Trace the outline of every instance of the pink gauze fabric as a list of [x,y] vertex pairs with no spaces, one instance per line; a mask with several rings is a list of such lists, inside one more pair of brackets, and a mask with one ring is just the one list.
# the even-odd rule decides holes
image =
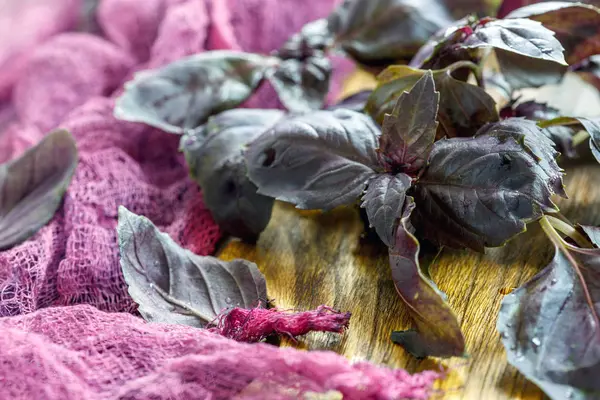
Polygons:
[[0,319],[0,358],[2,362],[0,380],[0,398],[4,399],[119,400],[178,399],[184,400],[205,399],[308,399],[310,393],[340,392],[347,399],[426,399],[432,382],[438,376],[433,371],[411,376],[403,370],[394,370],[365,363],[350,364],[346,359],[332,352],[313,351],[307,352],[261,344],[240,343],[206,331],[179,325],[148,324],[129,314],[105,313],[87,305],[65,308],[48,308],[23,316]]
[[[438,375],[432,371],[414,375],[365,363],[352,364],[331,352],[305,352],[262,344],[243,344],[238,341],[258,341],[268,332],[294,335],[313,330],[341,331],[348,323],[348,315],[327,313],[325,309],[286,316],[271,310],[237,310],[222,317],[214,331],[147,323],[138,317],[120,270],[116,231],[118,205],[123,205],[135,213],[146,216],[181,245],[200,255],[212,254],[220,233],[204,204],[198,187],[189,179],[184,160],[178,150],[178,137],[143,125],[117,121],[113,116],[114,98],[133,71],[163,64],[216,45],[210,34],[218,23],[249,47],[254,39],[260,51],[270,52],[304,23],[327,14],[334,2],[313,0],[299,8],[293,1],[109,0],[100,2],[98,18],[105,37],[72,32],[48,38],[72,25],[43,19],[29,19],[41,23],[36,40],[0,42],[0,55],[12,54],[22,62],[22,71],[12,76],[13,100],[0,106],[0,163],[16,157],[57,126],[71,130],[78,144],[80,161],[62,206],[51,221],[32,238],[0,255],[0,400],[217,399],[296,399],[313,392],[339,391],[349,399],[425,399]],[[44,1],[25,0],[22,12],[28,15]],[[269,107],[273,101],[256,96],[254,106]],[[264,26],[260,35],[244,24]],[[225,18],[214,13],[220,10],[239,17]],[[0,21],[7,20],[6,9],[0,7]],[[27,25],[15,25],[13,31],[26,30]],[[72,3],[79,14],[80,4]],[[243,9],[251,14],[242,18]],[[220,48],[235,48],[222,43]]]
[[50,1],[30,0],[0,0],[0,101],[7,99],[10,95],[14,83],[22,73],[22,69],[27,63],[30,50],[46,39],[58,33],[75,27],[81,12],[81,0],[54,0]]

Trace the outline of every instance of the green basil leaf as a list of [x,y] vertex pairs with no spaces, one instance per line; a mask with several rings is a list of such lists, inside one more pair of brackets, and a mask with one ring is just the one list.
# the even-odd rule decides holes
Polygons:
[[0,250],[8,249],[28,239],[53,218],[70,183],[78,162],[78,154],[75,140],[69,132],[64,130],[57,130],[49,134],[18,158],[0,166]]
[[407,306],[411,316],[416,325],[417,330],[397,331],[392,333],[392,341],[401,345],[413,355],[420,358],[428,356],[441,357],[464,356],[465,350],[465,342],[456,317],[435,285],[428,278],[424,276],[419,265],[420,243],[413,234],[409,219],[411,213],[415,206],[412,197],[406,197],[404,208],[396,233],[395,246],[389,249],[389,259],[395,286],[400,297]]
[[199,256],[181,247],[167,234],[159,231],[155,225],[145,217],[137,215],[120,205],[117,231],[119,244],[121,268],[131,296],[138,305],[140,314],[149,322],[181,324],[197,327],[203,327],[210,323],[223,311],[232,307],[253,308],[266,303],[266,283],[264,277],[254,263],[241,259],[226,262],[210,256]]
[[259,193],[292,203],[303,209],[330,209],[335,207],[354,203],[364,190],[370,178],[376,175],[379,165],[376,149],[380,132],[378,128],[367,115],[349,110],[339,109],[334,111],[317,111],[307,114],[285,118],[249,145],[246,155],[249,176],[259,189]]
[[182,134],[188,130],[197,128],[204,123],[210,115],[238,106],[252,94],[262,80],[267,69],[273,65],[274,59],[253,54],[230,51],[211,51],[184,58],[159,69],[140,72],[135,75],[134,79],[126,84],[124,93],[117,99],[114,114],[119,119],[134,122],[144,123],[171,133]]

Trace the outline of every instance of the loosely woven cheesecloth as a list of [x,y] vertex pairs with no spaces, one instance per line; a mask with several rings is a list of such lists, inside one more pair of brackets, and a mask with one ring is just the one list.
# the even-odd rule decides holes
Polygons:
[[[15,158],[57,126],[69,129],[76,139],[80,155],[79,164],[62,206],[51,221],[27,242],[0,253],[0,400],[193,399],[280,399],[315,398],[322,393],[353,399],[379,399],[426,398],[438,373],[428,372],[414,375],[366,363],[353,363],[331,352],[306,352],[263,344],[240,343],[216,332],[183,326],[145,323],[136,313],[136,305],[129,296],[120,270],[115,229],[119,204],[149,219],[183,246],[200,255],[210,254],[221,234],[204,205],[198,188],[188,177],[183,159],[177,150],[178,137],[142,125],[118,121],[112,117],[114,98],[136,70],[158,67],[182,57],[205,50],[228,48],[266,53],[277,48],[306,22],[327,15],[336,1],[328,0],[102,0],[97,5],[79,0],[0,0],[0,163]],[[272,90],[267,85],[245,104],[252,107],[280,107]],[[298,315],[286,323],[313,326],[314,318],[325,318],[320,311]],[[335,77],[331,89],[335,93],[349,62],[335,59]],[[261,338],[260,329],[272,321],[263,320],[261,325],[242,332],[246,337]],[[89,9],[95,9],[95,21],[90,21]]]

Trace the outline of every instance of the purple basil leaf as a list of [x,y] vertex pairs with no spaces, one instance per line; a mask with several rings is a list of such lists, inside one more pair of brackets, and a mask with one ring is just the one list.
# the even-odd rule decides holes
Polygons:
[[552,192],[547,185],[547,174],[525,148],[509,135],[505,137],[493,133],[479,135],[473,138],[454,138],[435,142],[429,161],[429,165],[422,176],[414,185],[414,196],[418,206],[415,218],[415,224],[423,234],[437,244],[458,248],[468,247],[481,252],[486,247],[502,246],[509,239],[525,230],[526,223],[540,218],[544,212],[556,212],[557,208],[551,201]]
[[196,128],[203,124],[210,115],[236,107],[250,96],[262,80],[266,69],[274,63],[274,59],[253,54],[230,51],[212,51],[184,58],[159,69],[140,72],[135,75],[134,79],[126,84],[124,93],[116,100],[115,117],[127,121],[144,123],[171,133],[181,134],[188,130]]
[[493,48],[515,53],[531,58],[549,61],[565,65],[566,64],[563,54],[563,48],[561,44],[555,37],[552,31],[544,27],[541,23],[523,18],[518,19],[494,20],[487,22],[480,21],[476,26],[472,34],[467,37],[463,42],[462,46],[466,48]]
[[413,173],[418,171],[425,165],[435,138],[438,124],[436,120],[440,96],[439,92],[435,92],[435,85],[431,71],[426,71],[410,90],[402,93],[398,99],[394,108],[390,114],[386,114],[384,118],[380,140],[380,154],[386,167],[390,170],[401,170],[407,173]]
[[[557,118],[561,115],[558,109],[551,107],[545,103],[540,103],[533,101],[526,101],[515,106],[511,104],[500,111],[512,117],[524,117],[536,121],[543,121]],[[554,142],[559,152],[569,158],[575,158],[577,155],[572,140],[575,130],[569,126],[552,126],[547,128],[542,129],[542,132]]]
[[[578,400],[600,398],[600,322],[598,317],[600,313],[600,249],[580,249],[563,242],[562,249],[556,246],[554,258],[547,267],[523,286],[504,297],[498,318],[497,327],[508,356],[508,361],[529,379],[539,386],[553,400],[573,399]],[[598,228],[583,227],[594,244],[598,247]]]
[[251,144],[246,153],[248,176],[259,187],[259,193],[292,203],[303,209],[329,209],[342,205],[352,204],[361,194],[370,178],[374,176],[379,167],[376,149],[380,133],[378,128],[367,115],[349,110],[340,109],[333,111],[315,111],[308,114],[286,118],[270,129]]
[[557,164],[556,159],[559,154],[555,149],[555,143],[539,128],[535,122],[521,118],[509,118],[493,124],[489,124],[480,130],[476,136],[487,135],[492,135],[504,139],[511,137],[523,144],[525,149],[532,155],[544,173],[546,186],[554,193],[567,199],[562,179],[563,171]]
[[366,104],[373,90],[364,90],[349,96],[342,99],[336,103],[327,107],[326,109],[331,111],[340,108],[347,109],[359,112],[363,112]]
[[140,314],[149,322],[182,324],[197,327],[203,327],[210,323],[223,311],[231,307],[253,308],[266,303],[266,280],[254,263],[241,259],[226,262],[210,256],[199,256],[181,247],[167,234],[159,231],[155,225],[145,217],[137,215],[120,206],[117,230],[122,271],[129,288],[129,293],[138,305]]
[[49,134],[40,142],[13,161],[0,165],[0,250],[8,249],[28,239],[53,218],[69,185],[78,162],[78,154],[76,144],[70,133],[64,130],[58,130]]
[[279,64],[267,74],[267,78],[271,83],[283,104],[288,110],[296,112],[305,112],[322,108],[326,96],[329,88],[329,83],[332,70],[331,64],[328,58],[321,52],[315,52],[315,54],[302,60],[291,59],[280,60]]
[[524,57],[520,54],[496,48],[495,52],[500,71],[504,79],[510,88],[510,92],[520,89],[527,88],[534,88],[557,83],[562,79],[567,70],[567,66],[541,59]]
[[361,207],[365,208],[370,227],[374,227],[380,238],[388,247],[393,247],[395,243],[395,234],[404,204],[407,190],[411,187],[411,178],[402,172],[394,176],[389,174],[382,174],[374,178],[369,182],[368,187],[362,199]]
[[257,188],[248,178],[244,155],[245,146],[283,117],[284,113],[279,110],[235,109],[226,111],[211,117],[203,127],[187,134],[182,137],[181,144],[191,175],[202,189],[204,202],[215,220],[226,233],[253,242],[266,227],[270,219],[274,199],[257,193]]
[[389,249],[389,258],[392,275],[396,289],[401,299],[407,306],[410,314],[416,325],[417,330],[397,331],[392,332],[392,341],[401,345],[410,353],[419,358],[430,356],[440,357],[463,356],[465,352],[464,338],[455,315],[445,302],[444,298],[435,285],[423,274],[419,265],[419,242],[413,234],[409,219],[415,206],[412,197],[406,197],[402,215],[396,231],[395,246]]
[[301,60],[314,55],[317,52],[324,52],[329,46],[333,44],[333,38],[332,34],[329,30],[327,19],[320,19],[304,25],[301,31],[291,36],[275,54],[277,56],[284,59],[289,59],[291,58]]
[[[424,68],[436,69],[443,68],[453,63],[454,61],[446,62],[447,54],[442,63],[446,64],[442,66],[435,61],[433,61],[433,56],[437,59],[439,58],[438,52],[445,43],[459,41],[462,36],[460,29],[470,24],[471,18],[469,17],[465,17],[439,30],[429,38],[427,42],[421,47],[407,65],[414,68],[426,69]],[[455,53],[458,49],[454,48],[450,50]],[[464,58],[460,58],[462,61]]]
[[412,57],[422,44],[440,29],[452,23],[452,18],[448,13],[444,6],[435,0],[346,0],[336,8],[328,18],[329,29],[335,37],[335,41],[341,48],[358,62],[368,64],[391,60],[406,59]]
[[505,18],[526,18],[542,23],[545,28],[554,31],[559,42],[564,46],[566,59],[569,64],[575,64],[590,56],[600,53],[600,9],[592,6],[579,3],[561,2],[546,2],[523,7],[512,12]]
[[[440,95],[439,108],[437,118],[439,122],[437,134],[437,138],[463,136],[472,136],[486,123],[499,120],[495,102],[492,97],[479,87],[453,78],[451,73],[460,66],[475,67],[472,63],[459,63],[442,70],[433,71],[435,86]],[[421,77],[425,74],[425,70],[420,70],[401,65],[395,65],[388,68],[379,75],[377,88],[373,92],[365,109],[377,122],[382,123],[385,115],[391,113],[400,95],[404,92],[410,90]]]

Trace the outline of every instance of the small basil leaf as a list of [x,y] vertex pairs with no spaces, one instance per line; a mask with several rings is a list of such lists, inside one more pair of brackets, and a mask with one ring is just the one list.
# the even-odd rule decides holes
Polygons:
[[273,63],[273,59],[253,54],[230,51],[213,51],[195,55],[181,59],[157,70],[144,71],[136,74],[133,80],[126,84],[124,93],[117,99],[114,114],[118,119],[144,123],[171,133],[181,134],[188,130],[196,128],[203,124],[210,115],[235,107],[248,98],[259,85],[267,68]]
[[[451,72],[461,67],[475,68],[474,64],[466,62],[461,62],[444,69],[433,71],[433,77],[436,89],[440,95],[439,108],[437,117],[439,122],[436,138],[463,136],[472,136],[486,123],[499,120],[495,102],[482,88],[454,79]],[[378,76],[378,86],[373,92],[365,109],[377,122],[382,123],[385,115],[391,113],[398,98],[404,91],[409,91],[420,78],[424,75],[426,71],[399,65],[389,67]]]
[[534,158],[512,137],[502,137],[492,134],[482,134],[472,138],[454,138],[435,142],[429,161],[429,165],[422,176],[414,185],[415,200],[419,206],[416,213],[415,223],[425,236],[437,244],[458,248],[468,247],[481,252],[486,247],[501,246],[512,237],[525,230],[525,224],[541,217],[544,212],[556,212],[557,208],[551,201],[551,192],[546,183],[547,175]]
[[336,103],[325,108],[332,111],[341,108],[359,112],[363,112],[366,104],[373,90],[364,90],[349,96],[342,99]]
[[522,118],[509,118],[493,124],[489,124],[480,130],[476,136],[487,135],[493,135],[502,139],[511,137],[523,144],[525,149],[532,155],[546,176],[545,181],[548,188],[554,193],[558,194],[567,199],[562,179],[563,171],[557,164],[556,159],[559,154],[555,149],[555,144],[537,125],[534,121],[530,121]]
[[534,4],[516,10],[510,13],[506,18],[526,18],[542,23],[544,27],[555,32],[557,40],[565,47],[566,61],[570,64],[575,64],[590,56],[600,53],[600,9],[593,6],[579,3],[553,2]]
[[411,89],[401,94],[391,114],[386,114],[384,118],[380,140],[380,154],[384,164],[390,170],[401,170],[407,173],[417,172],[425,165],[435,138],[438,124],[436,120],[440,95],[435,89],[432,72],[427,70]]
[[370,227],[374,227],[380,238],[388,247],[393,247],[395,243],[395,232],[397,228],[399,219],[404,205],[406,192],[411,187],[411,178],[404,173],[400,173],[395,176],[388,174],[382,174],[371,180],[363,197],[361,207],[365,208]]
[[468,48],[483,48],[490,47],[516,53],[528,57],[537,59],[551,61],[560,64],[566,65],[563,53],[563,48],[560,42],[555,38],[554,33],[550,30],[545,28],[541,23],[523,18],[518,19],[494,20],[487,22],[480,21],[475,27],[472,34],[467,37],[463,42],[462,46]]
[[[577,248],[562,241],[561,246],[556,246],[554,257],[548,266],[523,286],[503,298],[497,324],[510,363],[537,385],[553,400],[573,399],[596,399],[600,397],[600,317],[600,248],[589,249]],[[600,245],[596,234],[588,235],[596,246]],[[587,231],[592,230],[597,232],[599,228],[583,227]]]
[[352,204],[362,193],[369,179],[376,174],[375,170],[379,168],[376,150],[380,131],[367,115],[348,110],[339,109],[334,111],[315,111],[308,114],[286,118],[270,129],[251,144],[246,153],[248,176],[259,187],[259,193],[292,203],[303,209],[329,209],[342,205]]
[[28,239],[53,218],[70,183],[78,162],[78,154],[75,140],[68,131],[58,130],[49,134],[36,145],[28,150],[18,158],[10,162],[0,165],[0,250],[8,249]]
[[436,0],[421,0],[417,1],[409,0],[345,0],[342,4],[337,7],[328,18],[329,29],[335,36],[335,41],[341,48],[358,62],[366,64],[392,60],[405,59],[412,57],[422,44],[440,29],[452,23],[452,19],[445,8]]
[[159,231],[155,225],[145,217],[137,215],[120,205],[117,231],[120,253],[120,262],[123,274],[133,300],[139,305],[138,311],[149,322],[182,324],[197,327],[203,327],[210,323],[223,311],[230,307],[253,308],[266,303],[266,281],[254,263],[241,259],[225,262],[211,256],[199,256],[181,247],[167,234]]
[[321,52],[315,52],[315,54],[302,60],[292,59],[294,58],[283,60],[266,75],[273,86],[283,104],[288,110],[296,112],[305,112],[316,109],[322,108],[326,96],[329,88],[329,83],[332,70],[331,64],[328,58]]
[[190,132],[182,137],[181,144],[191,175],[202,189],[204,201],[215,220],[226,233],[250,242],[255,241],[260,233],[264,230],[270,219],[274,199],[257,193],[257,187],[247,178],[247,170],[243,154],[246,145],[283,117],[284,113],[278,110],[235,109],[226,111],[211,117],[201,130]]
[[412,197],[406,197],[406,201],[400,222],[396,231],[395,246],[389,249],[389,259],[395,286],[400,297],[407,306],[411,316],[418,330],[398,331],[392,332],[392,340],[401,345],[411,354],[420,358],[428,356],[441,357],[463,356],[465,351],[464,339],[455,315],[447,304],[437,288],[429,279],[424,276],[419,265],[419,255],[420,247],[419,242],[413,234],[409,221],[410,215],[415,206]]

